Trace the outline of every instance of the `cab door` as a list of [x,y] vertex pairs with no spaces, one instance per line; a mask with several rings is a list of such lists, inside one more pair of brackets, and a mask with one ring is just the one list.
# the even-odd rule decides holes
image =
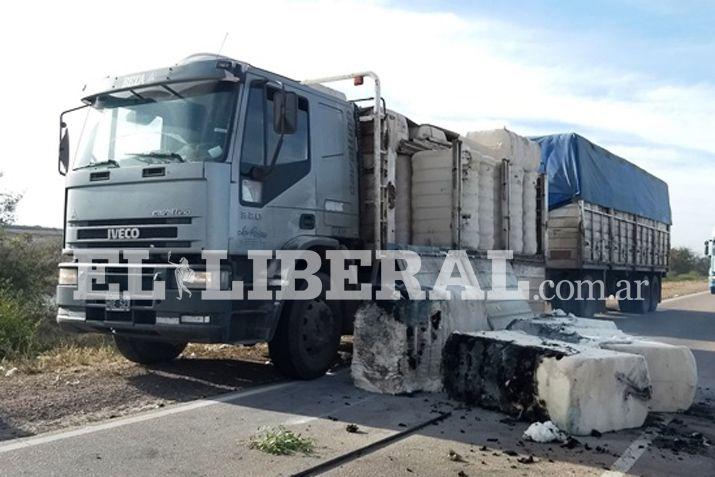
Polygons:
[[[316,199],[314,178],[312,174],[310,139],[310,104],[307,96],[297,89],[254,75],[248,75],[246,84],[243,131],[238,161],[239,177],[238,189],[240,208],[237,232],[234,242],[239,249],[278,249],[289,240],[300,235],[315,235],[316,223]],[[297,94],[297,111],[295,128],[291,132],[281,134],[274,129],[274,98],[287,92]]]

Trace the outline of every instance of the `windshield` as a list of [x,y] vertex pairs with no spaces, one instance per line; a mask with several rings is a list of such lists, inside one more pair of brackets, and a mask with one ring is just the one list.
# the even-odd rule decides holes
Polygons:
[[74,169],[90,167],[120,167],[173,162],[224,161],[236,102],[235,93],[237,89],[235,83],[202,81],[166,84],[99,96],[89,110],[75,157]]

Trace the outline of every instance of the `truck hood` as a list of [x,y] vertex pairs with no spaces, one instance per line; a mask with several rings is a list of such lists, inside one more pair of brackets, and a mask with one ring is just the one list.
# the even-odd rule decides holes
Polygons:
[[[68,176],[66,194],[66,221],[65,246],[70,249],[107,248],[147,248],[152,253],[163,253],[168,251],[195,252],[205,248],[223,248],[227,239],[224,232],[222,244],[220,232],[207,237],[211,222],[208,207],[211,186],[223,189],[220,184],[210,184],[205,176],[202,162],[185,164],[168,164],[139,167],[76,171]],[[229,165],[214,165],[228,169]]]

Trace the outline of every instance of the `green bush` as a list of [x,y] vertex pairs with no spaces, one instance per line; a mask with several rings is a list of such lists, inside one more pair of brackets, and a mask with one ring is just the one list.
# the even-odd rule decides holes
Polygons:
[[10,235],[0,230],[0,282],[4,282],[14,293],[20,293],[24,295],[49,295],[54,293],[57,277],[57,268],[61,255],[61,239],[55,238],[34,239],[29,235]]
[[29,302],[18,296],[14,296],[0,285],[0,360],[33,353],[38,347],[36,336],[40,321],[37,315],[37,310],[32,309],[36,304]]
[[0,230],[0,359],[29,355],[39,352],[48,346],[60,336],[59,329],[54,321],[55,314],[53,298],[61,249],[61,241],[53,239],[34,239],[28,235],[12,236]]

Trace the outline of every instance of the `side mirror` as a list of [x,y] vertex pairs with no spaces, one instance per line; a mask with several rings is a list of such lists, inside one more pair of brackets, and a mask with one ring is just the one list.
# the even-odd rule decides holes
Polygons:
[[280,91],[276,91],[273,96],[273,127],[275,132],[279,134],[292,134],[296,132],[297,128],[298,104],[298,99],[296,94],[292,92]]
[[710,254],[710,241],[708,240],[709,241],[705,241],[704,245],[705,245],[704,255],[707,256],[711,255]]
[[60,123],[60,141],[59,145],[58,168],[58,172],[63,176],[67,174],[69,167],[70,152],[69,133],[67,126],[62,120]]
[[90,105],[86,104],[84,105],[67,110],[61,113],[59,119],[60,124],[59,135],[58,171],[60,175],[66,175],[69,169],[70,153],[70,147],[68,126],[64,120],[65,115],[88,107]]

